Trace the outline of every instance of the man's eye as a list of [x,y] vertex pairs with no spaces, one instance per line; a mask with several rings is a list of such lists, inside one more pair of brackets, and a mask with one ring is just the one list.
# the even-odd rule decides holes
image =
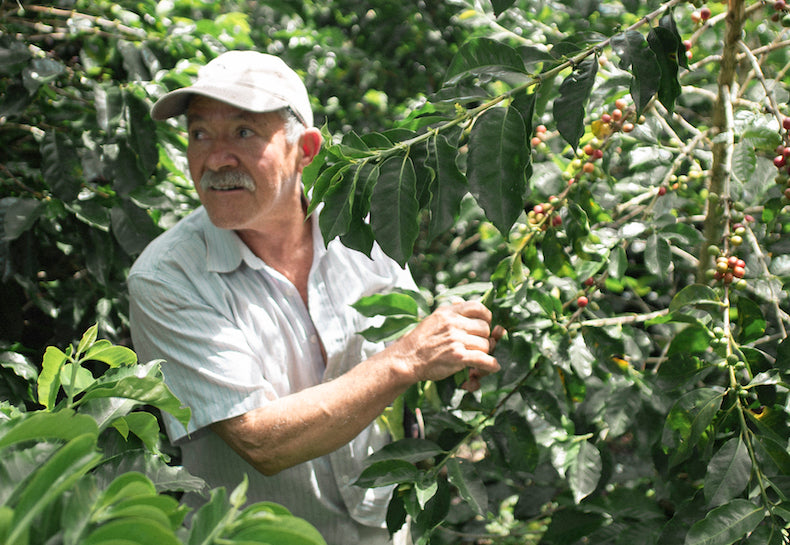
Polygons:
[[204,139],[205,135],[205,134],[202,130],[196,129],[194,129],[190,131],[190,138],[195,141],[198,141]]
[[248,128],[242,128],[240,129],[239,129],[238,133],[241,138],[248,138],[253,136],[254,135],[254,131]]

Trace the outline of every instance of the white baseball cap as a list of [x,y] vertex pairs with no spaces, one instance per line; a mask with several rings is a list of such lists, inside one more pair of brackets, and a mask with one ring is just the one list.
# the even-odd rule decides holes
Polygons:
[[152,107],[151,115],[154,120],[162,120],[185,113],[192,95],[200,95],[215,99],[252,112],[267,112],[289,107],[305,126],[313,127],[313,115],[307,91],[300,77],[279,57],[253,51],[229,51],[218,56],[199,70],[197,79],[193,85],[172,91],[161,97]]

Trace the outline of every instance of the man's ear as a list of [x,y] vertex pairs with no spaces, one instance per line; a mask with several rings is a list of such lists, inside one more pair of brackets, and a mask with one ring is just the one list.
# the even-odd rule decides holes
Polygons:
[[301,152],[300,167],[300,171],[306,167],[314,158],[319,153],[323,139],[320,130],[314,127],[306,129],[300,139],[299,144]]

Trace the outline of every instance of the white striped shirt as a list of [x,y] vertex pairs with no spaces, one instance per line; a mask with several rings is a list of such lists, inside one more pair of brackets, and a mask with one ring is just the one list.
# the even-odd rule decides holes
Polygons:
[[[412,277],[374,246],[372,259],[333,240],[326,248],[319,232],[317,218],[313,218],[314,256],[308,282],[308,307],[290,281],[253,254],[233,231],[214,228],[202,206],[151,243],[136,261],[128,277],[131,306],[130,320],[134,347],[141,361],[164,358],[163,373],[167,385],[193,413],[187,430],[167,413],[163,415],[170,439],[182,449],[183,465],[192,473],[205,479],[210,487],[235,488],[246,472],[250,481],[248,501],[275,501],[316,526],[329,544],[388,543],[384,520],[391,488],[365,489],[353,486],[364,459],[389,440],[375,422],[347,445],[328,455],[298,465],[269,477],[256,471],[206,426],[239,415],[279,398],[336,377],[383,348],[381,344],[370,343],[356,333],[375,323],[349,306],[361,297],[400,286],[414,289]],[[326,364],[321,354],[320,342],[326,351]],[[200,500],[187,500],[196,507]]]

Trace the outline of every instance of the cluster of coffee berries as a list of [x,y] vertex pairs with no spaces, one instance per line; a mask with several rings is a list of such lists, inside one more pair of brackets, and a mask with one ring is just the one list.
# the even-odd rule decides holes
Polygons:
[[696,24],[700,24],[706,22],[710,18],[712,14],[710,8],[706,6],[702,6],[699,10],[694,11],[691,15],[691,20]]
[[535,127],[535,134],[531,140],[531,144],[532,148],[536,148],[541,145],[544,141],[546,137],[547,133],[547,127],[542,124]]
[[772,9],[771,20],[774,22],[781,22],[782,26],[786,27],[790,27],[790,13],[788,13],[788,5],[786,0],[776,0],[772,2]]
[[[600,121],[607,130],[602,131],[607,136],[612,133],[620,131],[628,133],[634,130],[634,124],[631,119],[636,113],[634,109],[629,109],[626,101],[622,99],[617,99],[614,104],[615,108],[610,112],[603,113],[600,118]],[[593,126],[593,131],[597,136],[598,131]]]
[[527,220],[529,225],[540,230],[546,230],[549,224],[556,227],[562,225],[562,218],[557,211],[561,202],[559,198],[555,196],[551,196],[547,202],[534,205],[532,209],[527,212]]
[[744,278],[746,271],[745,269],[746,265],[745,261],[735,255],[719,255],[716,259],[716,265],[711,275],[713,280],[721,282],[725,285],[733,284],[734,287],[739,288],[745,287],[746,281]]
[[[779,171],[775,179],[776,183],[785,186],[784,193],[785,198],[790,199],[790,145],[786,145],[786,141],[779,145],[775,151],[776,154],[773,160],[774,165]],[[790,135],[790,117],[784,117],[782,125],[787,135]]]

